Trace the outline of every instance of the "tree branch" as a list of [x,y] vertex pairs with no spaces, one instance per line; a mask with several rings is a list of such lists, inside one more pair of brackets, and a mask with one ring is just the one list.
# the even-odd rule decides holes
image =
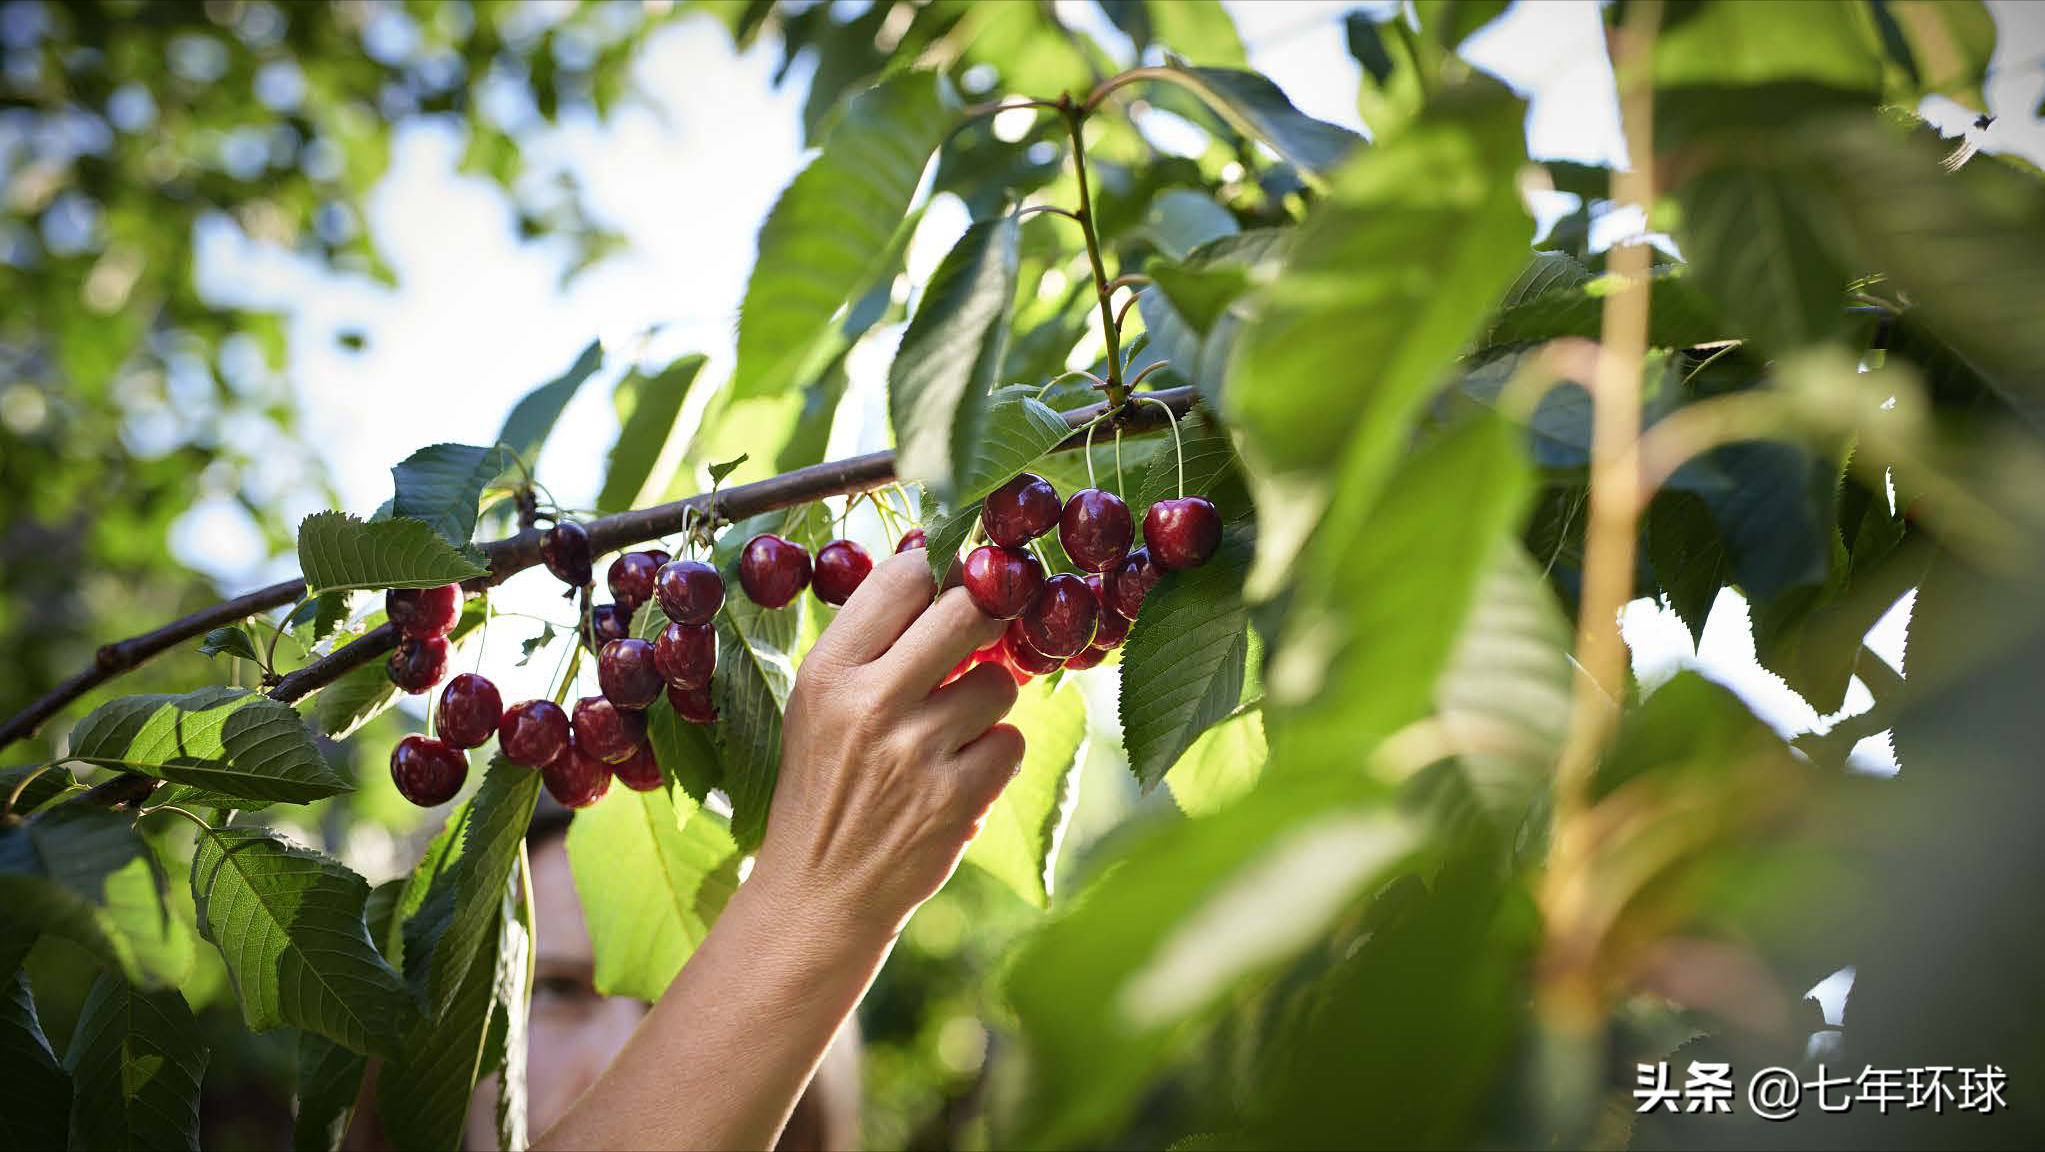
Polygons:
[[[823,498],[877,488],[895,480],[894,452],[884,451],[816,465],[717,492],[712,510],[708,494],[591,520],[585,524],[594,556],[680,531],[708,515],[730,521]],[[43,722],[92,689],[209,630],[297,601],[305,592],[304,580],[294,578],[227,600],[148,632],[101,648],[93,666],[68,679],[0,726],[0,747],[34,733]],[[284,676],[269,694],[280,701],[293,702],[386,653],[396,644],[396,630],[387,624]],[[490,576],[472,583],[472,588],[493,585],[539,563],[539,530],[529,529],[507,538],[479,545],[490,565]],[[94,787],[87,795],[103,804],[139,801],[157,783],[152,778],[123,776]],[[1118,417],[1127,429],[1140,431],[1164,426],[1164,412],[1146,405],[1143,412],[1125,411]],[[1180,388],[1151,393],[1181,416],[1198,400],[1193,388]],[[1063,413],[1069,426],[1078,428],[1109,410],[1105,403]],[[1076,437],[1058,446],[1061,451],[1080,446]]]

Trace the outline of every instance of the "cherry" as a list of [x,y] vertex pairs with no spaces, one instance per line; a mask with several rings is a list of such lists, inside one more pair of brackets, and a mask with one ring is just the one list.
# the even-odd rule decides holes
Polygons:
[[592,559],[590,542],[586,530],[577,522],[562,520],[550,527],[540,538],[540,554],[545,565],[558,579],[575,588],[585,587],[592,583]]
[[1018,620],[1021,632],[1033,650],[1049,658],[1064,659],[1081,654],[1094,639],[1101,606],[1081,576],[1061,572],[1046,580],[1041,593]]
[[461,751],[442,742],[419,735],[408,735],[399,741],[391,754],[390,765],[392,779],[400,794],[419,807],[434,807],[449,801],[459,792],[468,775],[468,761]]
[[1195,567],[1205,563],[1215,552],[1220,542],[1221,519],[1215,505],[1204,497],[1190,496],[1157,501],[1150,506],[1144,518],[1145,541],[1156,563],[1167,570]]
[[696,560],[679,560],[664,564],[655,575],[654,588],[663,612],[673,621],[693,625],[707,624],[723,604],[725,595],[724,580],[713,566]]
[[1017,548],[1050,530],[1059,520],[1060,508],[1055,489],[1051,484],[1035,474],[1026,472],[1018,475],[986,496],[983,502],[981,522],[988,538],[1002,547]]
[[684,689],[699,689],[707,686],[714,671],[718,651],[715,628],[709,624],[695,625],[670,622],[654,645],[654,664],[659,676],[672,686]]
[[852,541],[841,539],[826,544],[816,555],[813,590],[820,600],[833,605],[843,605],[872,570],[874,562],[866,549]]
[[1065,551],[1080,568],[1089,572],[1103,572],[1113,569],[1127,553],[1133,538],[1133,523],[1126,503],[1118,495],[1089,487],[1076,492],[1065,504],[1059,523],[1059,540]]
[[593,605],[583,638],[585,645],[593,650],[599,650],[611,641],[627,638],[630,634],[630,610],[615,604]]
[[441,680],[445,673],[449,654],[449,644],[443,636],[425,639],[404,639],[393,651],[386,664],[387,674],[391,682],[407,693],[418,694],[427,691]]
[[982,661],[980,653],[976,651],[965,655],[946,675],[940,683],[940,688],[950,684]]
[[438,587],[419,589],[393,589],[386,592],[386,617],[405,637],[413,639],[428,639],[447,635],[454,628],[461,611],[462,594],[459,584],[449,584]]
[[630,756],[646,739],[646,719],[642,711],[622,709],[604,695],[581,697],[572,708],[573,743],[587,753],[606,763],[617,763]]
[[653,596],[655,575],[660,567],[652,554],[645,552],[627,552],[617,557],[607,569],[607,584],[615,602],[629,615]]
[[771,609],[785,607],[809,584],[811,577],[811,562],[807,551],[800,546],[773,534],[760,534],[749,540],[742,551],[739,568],[742,589],[755,604]]
[[1104,578],[1101,574],[1091,574],[1086,577],[1086,583],[1101,606],[1098,616],[1096,634],[1089,647],[1103,651],[1118,647],[1125,641],[1132,622],[1110,606]]
[[982,545],[967,555],[963,571],[963,583],[976,606],[983,612],[998,619],[1012,619],[1022,614],[1037,597],[1044,583],[1042,569],[1035,557],[1026,551],[994,545]]
[[500,694],[492,682],[480,675],[465,673],[453,677],[443,688],[435,718],[435,732],[441,741],[455,748],[470,749],[485,743],[496,731],[502,710]]
[[1063,667],[1068,671],[1080,671],[1097,666],[1106,658],[1109,649],[1090,646],[1079,654],[1069,658],[1064,662]]
[[567,808],[578,809],[592,805],[607,793],[612,777],[610,765],[590,755],[579,746],[571,742],[559,757],[542,769],[542,782],[555,800]]
[[634,791],[646,792],[661,788],[664,782],[663,772],[649,745],[642,745],[628,758],[613,767],[612,772],[618,781]]
[[910,550],[926,547],[926,536],[923,528],[912,528],[902,536],[895,549],[898,554]]
[[1105,578],[1106,602],[1116,613],[1131,621],[1135,620],[1141,603],[1162,575],[1162,569],[1154,562],[1148,547],[1137,547]]
[[1011,620],[1004,633],[1003,640],[1004,656],[1012,671],[1019,671],[1030,676],[1045,675],[1062,667],[1062,660],[1045,655],[1034,648],[1023,631],[1020,620]]
[[663,567],[673,559],[671,554],[661,549],[644,549],[643,554],[651,558],[654,564],[656,573],[660,567]]
[[662,676],[656,665],[654,645],[644,640],[629,638],[608,642],[599,652],[597,664],[598,682],[603,693],[617,708],[629,710],[643,709],[659,696],[662,685]]
[[559,706],[548,700],[538,699],[519,702],[505,711],[498,725],[499,746],[505,757],[513,762],[532,768],[541,768],[555,760],[569,745],[571,734],[569,717]]
[[685,721],[698,724],[714,723],[718,718],[718,713],[708,685],[699,688],[685,689],[669,684],[667,692],[670,703],[679,717]]

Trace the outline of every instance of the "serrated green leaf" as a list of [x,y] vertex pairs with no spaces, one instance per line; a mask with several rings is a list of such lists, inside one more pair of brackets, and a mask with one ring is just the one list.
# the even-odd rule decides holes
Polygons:
[[260,663],[262,658],[254,640],[244,626],[236,624],[213,629],[206,633],[199,648],[200,652],[209,657],[225,652],[236,657]]
[[75,1149],[198,1149],[199,1089],[210,1056],[197,1022],[177,991],[143,992],[130,987],[117,974],[103,973],[91,987],[64,1058],[73,1083],[69,1146]]
[[1347,129],[1301,113],[1275,84],[1259,73],[1234,69],[1189,66],[1175,59],[1165,66],[1183,86],[1190,88],[1239,132],[1265,140],[1285,160],[1308,173],[1326,178],[1363,143],[1362,138]]
[[[1574,257],[1562,252],[1537,252],[1503,297],[1487,330],[1476,340],[1473,355],[1482,355],[1496,349],[1543,342],[1568,336],[1596,339],[1602,330],[1604,297],[1619,285],[1616,279],[1592,276]],[[1732,328],[1712,299],[1699,287],[1684,265],[1664,265],[1654,268],[1649,283],[1650,300],[1649,345],[1656,348],[1685,348],[1726,338]]]
[[521,658],[515,662],[514,667],[523,667],[527,665],[535,652],[548,646],[553,643],[557,635],[552,624],[549,622],[543,625],[541,634],[521,642]]
[[657,1001],[708,931],[737,885],[738,848],[721,819],[684,796],[672,800],[665,791],[638,792],[615,787],[602,801],[578,814],[566,837],[569,860],[583,904],[595,960],[594,983],[599,993]]
[[646,491],[662,492],[667,488],[668,476],[654,476],[654,470],[663,457],[685,397],[707,359],[694,353],[679,359],[648,379],[632,374],[618,386],[622,397],[631,382],[631,404],[609,456],[604,482],[596,501],[597,512],[612,513],[635,507]]
[[[286,620],[283,626],[307,644],[317,643],[331,634],[349,616],[351,593],[347,591],[334,591],[305,598]],[[307,636],[301,634],[307,623],[312,625],[311,635]]]
[[798,382],[799,369],[840,308],[872,275],[906,213],[928,160],[953,125],[957,103],[946,81],[932,71],[901,71],[850,100],[820,152],[780,196],[761,229],[756,262],[741,310],[732,395],[739,399],[780,393]]
[[1255,301],[1248,290],[1275,277],[1281,265],[1291,230],[1258,229],[1206,243],[1182,261],[1153,260],[1147,267],[1156,283],[1139,297],[1138,308],[1151,342],[1146,353],[1131,353],[1130,372],[1139,372],[1153,362],[1170,361],[1170,374],[1196,385],[1211,404],[1221,400],[1234,347],[1255,314]]
[[1233,214],[1205,193],[1187,188],[1170,188],[1161,192],[1151,201],[1138,228],[1138,234],[1159,250],[1167,260],[1184,260],[1195,250],[1213,241],[1237,234],[1240,228]]
[[398,518],[367,523],[341,512],[327,511],[308,516],[300,525],[298,551],[309,593],[317,594],[339,589],[429,588],[488,575],[488,566],[479,553],[452,546],[423,521]]
[[[487,1066],[493,1025],[501,1029],[498,976],[504,894],[501,880],[481,927],[482,940],[463,959],[450,995],[434,1020],[421,1022],[402,1046],[398,1057],[384,1064],[378,1075],[377,1114],[394,1147],[451,1152],[460,1147],[463,1127],[475,1085]],[[538,773],[518,769],[537,782]]]
[[1242,519],[1252,513],[1240,472],[1240,465],[1227,432],[1205,411],[1198,411],[1179,421],[1180,441],[1174,446],[1168,432],[1152,454],[1137,486],[1125,497],[1140,538],[1144,517],[1153,502],[1182,495],[1214,498],[1225,522]]
[[578,356],[573,365],[559,377],[532,390],[513,407],[499,433],[498,442],[508,448],[529,468],[535,464],[541,448],[567,405],[581,385],[602,366],[604,353],[601,342],[593,340]]
[[391,1055],[416,1014],[400,975],[384,961],[369,936],[364,915],[369,886],[361,877],[337,861],[285,841],[267,829],[236,826],[202,831],[192,863],[191,884],[202,933],[219,948],[242,1004],[244,1022],[255,1032],[283,1025],[326,1036],[357,1052]]
[[1734,579],[1727,554],[1707,505],[1693,493],[1664,489],[1650,502],[1642,539],[1657,584],[1668,598],[1669,605],[1689,630],[1693,643],[1700,639],[1709,613],[1721,587]]
[[1202,65],[1240,67],[1247,66],[1247,54],[1235,27],[1223,4],[1215,0],[1152,0],[1143,6],[1150,22],[1154,41],[1178,54]]
[[711,463],[706,467],[713,484],[719,483],[740,466],[747,462],[750,458],[750,453],[743,453],[736,458],[720,463]]
[[12,807],[0,810],[22,816],[34,813],[67,791],[79,785],[69,768],[58,765],[28,765],[0,771],[0,806],[12,798]]
[[1837,219],[1780,169],[1768,164],[1727,163],[1715,166],[1678,185],[1674,193],[1683,210],[1679,238],[1697,283],[1737,325],[1737,332],[1778,354],[1831,339],[1845,328],[1844,293],[1850,274],[1832,255],[1841,248]]
[[441,538],[456,549],[467,548],[474,534],[482,491],[514,466],[514,456],[506,448],[443,443],[421,448],[392,468],[395,490],[391,515],[426,522]]
[[495,1116],[499,1147],[514,1152],[523,1152],[528,1147],[526,1070],[528,1051],[529,1003],[527,995],[534,958],[535,909],[524,899],[521,880],[515,874],[508,879],[499,920],[499,936],[495,953],[494,1001],[482,1067],[497,1073],[498,1089]]
[[403,970],[410,988],[435,1020],[445,1014],[478,955],[486,955],[497,930],[496,920],[506,881],[510,876],[537,801],[541,774],[495,755],[463,823],[460,854],[441,870],[416,910],[403,924]]
[[1262,712],[1253,708],[1207,728],[1163,778],[1177,805],[1187,816],[1201,816],[1220,811],[1248,793],[1260,777],[1268,755]]
[[[335,740],[344,739],[389,708],[400,696],[399,690],[391,683],[383,660],[374,659],[352,669],[318,692],[311,707],[311,722],[318,731]],[[447,638],[452,646],[482,624],[489,611],[486,598],[470,598]],[[379,609],[364,622],[371,627],[383,621]]]
[[39,1021],[26,973],[16,971],[7,976],[5,990],[0,992],[0,1083],[7,1084],[7,1106],[0,1110],[0,1148],[12,1152],[65,1148],[72,1091],[70,1076],[57,1060]]
[[983,430],[962,480],[955,486],[951,503],[954,510],[935,523],[938,531],[931,533],[932,517],[926,512],[926,530],[931,566],[940,582],[978,514],[980,503],[990,491],[1023,471],[1072,433],[1062,416],[1033,397],[1034,389],[1020,385],[998,390],[987,409]]
[[297,1075],[293,1138],[294,1152],[337,1152],[352,1119],[366,1069],[368,1058],[319,1035],[308,1033],[300,1035],[296,1057]]
[[[764,834],[768,811],[778,777],[785,703],[795,675],[783,648],[772,644],[763,634],[765,621],[733,603],[744,597],[728,597],[716,620],[720,652],[719,666],[712,685],[719,718],[716,725],[724,773],[723,785],[732,803],[732,834],[742,850],[757,848]],[[791,627],[795,613],[779,610]]]
[[138,985],[158,987],[179,982],[188,974],[193,959],[190,938],[170,919],[165,879],[156,860],[127,817],[93,805],[74,803],[59,806],[13,827],[0,827],[0,930],[0,936],[30,940],[40,932],[62,936],[83,945]]
[[898,474],[942,495],[950,492],[955,478],[966,475],[981,440],[989,396],[1003,358],[1017,274],[1017,222],[1011,214],[973,223],[937,268],[904,335],[888,375],[889,408],[896,439]]
[[1691,493],[1702,499],[1716,523],[1736,580],[1750,597],[1764,603],[1798,586],[1818,582],[1825,578],[1831,558],[1833,537],[1831,509],[1835,477],[1810,454],[1797,446],[1773,441],[1745,441],[1723,446],[1691,460],[1670,475],[1664,490]]
[[1037,908],[1048,907],[1053,892],[1058,848],[1077,796],[1080,749],[1087,730],[1084,705],[1077,685],[1062,678],[1055,684],[1043,677],[1019,688],[1017,702],[1004,720],[1026,734],[1026,748],[1021,768],[993,806],[964,859],[984,869]]
[[1122,673],[1118,707],[1131,770],[1144,790],[1152,789],[1206,729],[1229,714],[1238,705],[1244,682],[1249,630],[1248,610],[1240,597],[1254,542],[1245,525],[1225,527],[1220,549],[1204,566],[1166,573],[1147,596],[1122,650]]
[[184,695],[156,694],[119,698],[99,707],[73,730],[70,758],[101,767],[137,773],[247,799],[303,803],[350,790],[350,785],[332,772],[294,709],[257,692],[212,686]]

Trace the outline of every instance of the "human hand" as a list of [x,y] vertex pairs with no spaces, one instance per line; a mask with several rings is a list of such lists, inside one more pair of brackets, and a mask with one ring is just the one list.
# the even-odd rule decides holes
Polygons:
[[1020,765],[1025,740],[1014,727],[997,723],[1015,701],[1017,688],[1008,672],[996,664],[980,664],[947,686],[938,685],[963,657],[999,636],[1004,625],[978,611],[962,588],[950,588],[934,601],[926,554],[920,549],[891,556],[872,571],[805,658],[788,701],[778,782],[766,835],[750,883],[773,888],[813,914],[843,915],[854,932],[891,938],[913,910],[945,884],[984,817]]

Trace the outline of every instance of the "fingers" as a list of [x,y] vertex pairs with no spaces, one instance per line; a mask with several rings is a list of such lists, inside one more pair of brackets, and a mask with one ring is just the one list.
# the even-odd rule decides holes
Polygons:
[[900,686],[906,698],[919,700],[928,695],[963,657],[1000,635],[1004,625],[980,612],[962,587],[944,591],[933,604],[907,627],[880,662],[890,681]]
[[924,550],[917,549],[887,557],[870,572],[819,639],[814,649],[842,665],[864,664],[881,657],[929,606],[934,587]]
[[937,727],[941,752],[951,753],[979,738],[1013,706],[1018,691],[1013,679],[1002,667],[982,664],[971,669],[957,680],[933,693],[922,707],[928,721]]
[[983,817],[1018,771],[1025,751],[1025,741],[1019,730],[1009,724],[995,724],[983,734],[961,749],[953,758],[954,768],[960,775],[960,798],[979,819]]

